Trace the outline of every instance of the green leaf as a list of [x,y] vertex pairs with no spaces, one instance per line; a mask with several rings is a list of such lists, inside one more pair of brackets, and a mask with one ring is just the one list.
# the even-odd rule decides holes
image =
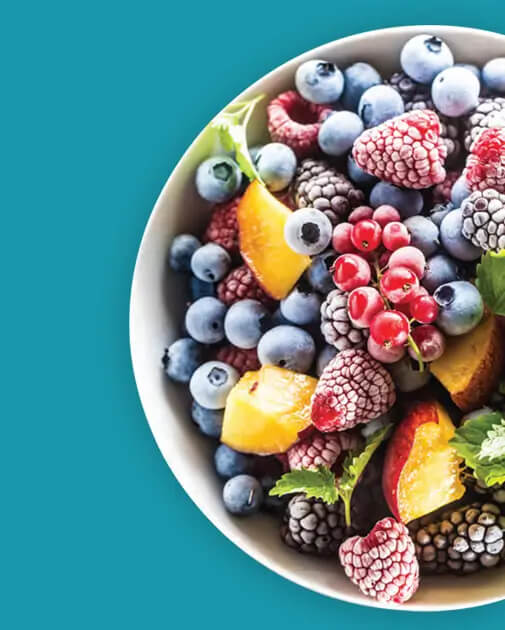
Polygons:
[[481,262],[477,267],[477,278],[476,283],[479,290],[485,303],[491,311],[497,315],[505,316],[505,250],[501,250],[499,253],[489,252],[482,256]]
[[369,436],[363,449],[360,453],[350,453],[345,460],[343,466],[343,473],[337,485],[337,491],[345,506],[346,525],[351,526],[351,501],[353,492],[363,472],[370,460],[372,456],[379,446],[388,435],[393,425],[390,424],[375,432]]
[[327,467],[323,466],[319,466],[317,470],[309,469],[294,470],[284,474],[270,491],[270,496],[282,496],[286,494],[297,493],[304,493],[308,498],[312,497],[320,499],[329,504],[334,503],[338,500],[338,494],[336,488],[336,481],[334,473]]
[[243,173],[251,180],[257,179],[263,183],[251,158],[247,143],[247,126],[255,105],[264,98],[264,95],[260,95],[251,100],[232,104],[209,123],[210,128],[214,130],[218,133],[220,141],[224,149],[228,151],[234,151],[236,160]]
[[463,458],[467,466],[473,469],[475,477],[489,486],[505,482],[505,417],[499,412],[492,412],[467,421],[455,431],[455,435],[449,442],[455,449],[459,456]]

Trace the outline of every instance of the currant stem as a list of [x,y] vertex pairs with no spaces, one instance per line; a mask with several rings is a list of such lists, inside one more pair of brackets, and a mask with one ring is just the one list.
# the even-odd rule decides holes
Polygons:
[[423,362],[420,350],[418,346],[414,340],[411,334],[409,334],[408,337],[408,342],[410,346],[413,350],[416,355],[418,362],[419,367],[419,371],[421,374],[424,370],[424,362]]

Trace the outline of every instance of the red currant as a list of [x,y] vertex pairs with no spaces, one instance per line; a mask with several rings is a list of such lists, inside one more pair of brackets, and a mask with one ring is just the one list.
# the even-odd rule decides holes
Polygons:
[[368,328],[373,318],[377,313],[385,308],[384,301],[380,294],[374,287],[364,286],[354,289],[349,295],[347,305],[348,314],[351,320],[356,327],[363,328]]
[[395,304],[409,302],[412,296],[413,291],[419,286],[419,280],[414,272],[410,269],[406,267],[396,267],[388,269],[380,280],[380,287],[381,291],[386,298]]
[[350,213],[348,217],[348,221],[353,224],[355,224],[359,221],[366,219],[371,219],[373,214],[373,209],[368,206],[359,206]]
[[420,285],[420,286],[413,290],[411,298],[409,302],[402,303],[400,304],[396,304],[396,309],[402,312],[409,317],[412,317],[411,312],[411,303],[420,296],[424,296],[429,295],[428,291],[424,287]]
[[351,240],[351,233],[354,226],[350,223],[344,222],[339,224],[334,228],[332,240],[333,248],[339,253],[350,253],[355,251],[355,248]]
[[[434,361],[442,356],[445,350],[446,345],[444,336],[439,329],[432,325],[421,325],[412,329],[412,338],[418,347],[423,361],[428,362]],[[412,358],[419,359],[412,347],[409,346],[408,351]]]
[[411,315],[414,319],[422,324],[430,324],[435,321],[438,315],[439,308],[434,298],[429,295],[416,295],[410,302],[410,311]]
[[406,353],[406,348],[402,345],[392,348],[387,348],[382,345],[380,345],[369,335],[367,342],[367,349],[370,355],[377,360],[383,363],[395,363],[403,358]]
[[400,214],[397,209],[390,205],[382,205],[376,208],[372,216],[373,220],[377,221],[383,228],[388,224],[392,222],[399,222],[401,218]]
[[374,251],[380,245],[382,229],[378,223],[370,219],[363,219],[354,225],[351,234],[351,240],[353,244],[358,250],[366,252]]
[[394,310],[379,312],[373,319],[370,326],[370,333],[374,341],[379,345],[387,349],[395,348],[405,344],[409,335],[410,327],[408,318],[401,312]]
[[384,245],[388,250],[393,251],[405,246],[409,245],[411,238],[409,231],[404,224],[395,221],[387,224],[383,229],[382,236],[382,241]]
[[419,279],[423,277],[425,271],[426,261],[424,254],[418,248],[411,246],[406,246],[398,249],[393,252],[389,260],[389,267],[392,268],[398,266],[402,266],[407,267],[415,273]]
[[360,255],[349,253],[338,256],[333,268],[333,278],[335,283],[338,288],[344,291],[350,291],[355,288],[368,285],[371,279],[371,270],[369,265]]

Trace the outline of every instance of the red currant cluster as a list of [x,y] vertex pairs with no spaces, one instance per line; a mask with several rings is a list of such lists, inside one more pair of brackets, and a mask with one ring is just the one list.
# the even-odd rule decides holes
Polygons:
[[441,357],[445,348],[445,338],[434,324],[438,314],[438,304],[420,282],[424,274],[426,262],[424,255],[419,249],[410,245],[410,235],[397,210],[391,206],[383,205],[374,210],[366,206],[358,207],[350,214],[348,222],[336,225],[333,235],[333,247],[340,255],[334,264],[333,273],[334,282],[339,289],[350,292],[348,300],[348,315],[356,327],[369,328],[368,350],[373,357],[384,363],[391,363],[400,360],[408,350],[411,357],[418,360],[421,370],[424,362],[429,362]]

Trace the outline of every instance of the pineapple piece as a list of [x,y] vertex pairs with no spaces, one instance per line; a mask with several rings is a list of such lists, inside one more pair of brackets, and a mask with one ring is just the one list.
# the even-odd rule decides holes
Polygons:
[[462,411],[467,412],[483,406],[497,386],[505,365],[505,336],[504,331],[497,317],[490,313],[479,325],[466,335],[448,338],[446,349],[442,357],[432,363],[430,367],[432,373],[449,392],[453,401]]
[[257,181],[253,181],[247,189],[241,200],[237,209],[240,249],[242,256],[249,267],[253,272],[258,282],[269,295],[278,300],[283,299],[292,289],[311,261],[310,257],[296,253],[287,246],[284,237],[284,225],[292,212]]
[[222,429],[221,442],[240,452],[264,455],[285,452],[297,441],[299,432],[311,424],[310,406],[311,398],[317,384],[317,379],[276,366],[264,366],[258,371],[246,373],[228,394]]

